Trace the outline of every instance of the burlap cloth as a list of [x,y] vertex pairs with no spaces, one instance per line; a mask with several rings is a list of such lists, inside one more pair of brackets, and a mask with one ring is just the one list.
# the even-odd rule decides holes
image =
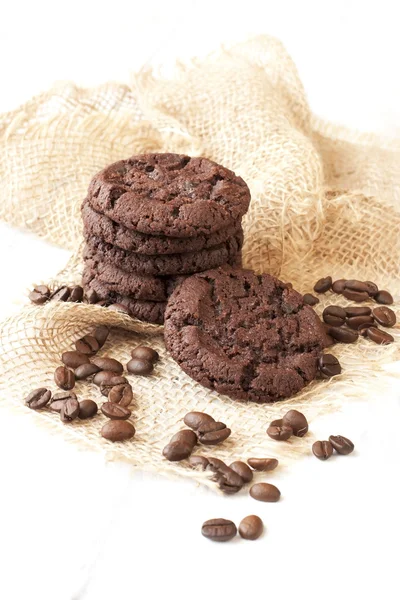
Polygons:
[[[80,255],[82,234],[80,205],[92,176],[105,165],[139,152],[166,151],[208,156],[236,171],[247,181],[252,193],[251,207],[245,219],[244,266],[270,272],[291,283],[302,293],[312,291],[312,285],[319,276],[369,279],[398,296],[400,289],[400,141],[361,134],[318,121],[310,112],[296,68],[279,41],[264,36],[221,50],[204,60],[178,67],[174,78],[164,79],[148,69],[136,74],[131,87],[112,83],[84,90],[71,84],[61,84],[0,118],[0,218],[72,251],[74,255],[53,283],[79,283],[82,266]],[[265,432],[268,422],[291,407],[303,410],[311,422],[318,413],[340,408],[345,403],[371,394],[385,396],[385,387],[393,383],[382,366],[400,358],[398,331],[396,343],[382,348],[362,338],[354,345],[336,345],[333,351],[343,364],[343,373],[331,381],[315,382],[291,400],[270,406],[236,402],[205,389],[185,375],[164,350],[162,330],[96,306],[50,303],[39,308],[28,303],[20,312],[1,323],[0,361],[1,403],[81,446],[103,451],[108,458],[123,459],[143,469],[186,475],[207,483],[204,474],[193,472],[184,463],[169,463],[162,458],[162,448],[182,424],[181,420],[188,410],[205,410],[231,427],[233,434],[221,447],[197,449],[229,461],[252,456],[277,456],[285,461],[310,451],[312,436],[280,444],[269,439]],[[23,399],[32,388],[47,386],[54,390],[53,371],[60,363],[59,355],[99,322],[115,327],[105,350],[126,364],[132,347],[139,343],[154,346],[162,357],[155,374],[148,378],[131,378],[136,398],[133,420],[138,431],[133,441],[115,445],[100,438],[99,431],[105,418],[101,415],[88,422],[61,423],[58,415],[47,412],[34,413],[24,406]],[[77,384],[78,396],[101,399],[98,390],[86,383]],[[347,301],[329,293],[316,310],[322,311],[324,304]],[[344,94],[346,90],[332,90],[333,94]]]

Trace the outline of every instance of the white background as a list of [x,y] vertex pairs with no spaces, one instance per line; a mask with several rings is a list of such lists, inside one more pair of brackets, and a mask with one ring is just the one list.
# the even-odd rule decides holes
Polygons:
[[[348,457],[336,457],[323,464],[311,456],[300,461],[290,472],[277,471],[273,478],[282,491],[282,501],[271,506],[258,503],[245,494],[224,498],[184,481],[173,481],[133,472],[125,465],[105,464],[103,456],[76,451],[72,446],[33,427],[30,419],[1,414],[0,454],[2,458],[0,500],[0,599],[5,600],[91,600],[137,598],[274,597],[285,598],[379,598],[396,596],[398,585],[399,494],[398,475],[400,405],[399,388],[394,385],[392,395],[354,403],[342,412],[311,423],[313,433],[325,440],[330,433],[347,434],[356,444],[357,452]],[[206,52],[222,41],[243,38],[249,33],[269,33],[282,39],[296,62],[315,114],[358,129],[400,134],[400,82],[398,74],[399,44],[397,2],[285,2],[210,2],[204,1],[78,2],[16,2],[2,7],[0,25],[1,86],[0,111],[12,109],[57,80],[71,79],[85,86],[112,79],[129,83],[129,73],[149,60],[163,61],[172,56]],[[1,275],[0,317],[12,313],[24,300],[25,291],[35,280],[46,279],[64,264],[68,253],[0,224]],[[262,516],[267,531],[257,543],[237,540],[228,544],[214,544],[200,537],[201,522],[212,517],[232,518],[236,522],[252,512]]]

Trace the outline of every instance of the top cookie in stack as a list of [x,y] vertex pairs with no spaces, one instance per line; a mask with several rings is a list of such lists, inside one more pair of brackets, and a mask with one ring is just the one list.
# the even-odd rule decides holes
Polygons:
[[99,298],[109,303],[120,303],[126,306],[135,318],[162,324],[167,299],[177,284],[186,276],[226,264],[240,266],[243,237],[241,221],[249,206],[250,192],[245,182],[231,171],[207,159],[174,154],[147,154],[120,161],[104,169],[94,177],[89,187],[88,195],[82,206],[85,239],[83,285],[96,292]]

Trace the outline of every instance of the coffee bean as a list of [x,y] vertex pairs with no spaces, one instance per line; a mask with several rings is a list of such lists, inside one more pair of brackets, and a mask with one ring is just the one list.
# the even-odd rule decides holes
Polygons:
[[217,482],[220,489],[227,494],[233,494],[238,492],[243,486],[243,479],[234,470],[229,467],[222,461],[214,457],[208,457],[208,461],[207,470],[213,471],[213,481]]
[[364,316],[359,316],[347,318],[346,325],[350,328],[357,331],[362,327],[367,326],[373,326],[374,322],[374,319],[370,316],[366,316],[362,315]]
[[379,290],[377,285],[373,282],[369,281],[365,281],[364,284],[367,288],[366,290],[371,297],[375,297]]
[[185,424],[193,430],[197,430],[203,426],[207,424],[213,423],[216,421],[211,416],[207,414],[202,412],[193,411],[186,414],[183,420]]
[[193,445],[178,441],[174,441],[176,442],[171,442],[166,445],[163,450],[163,456],[169,461],[174,462],[183,460],[189,457],[193,449]]
[[311,294],[308,293],[303,296],[303,302],[308,305],[313,306],[319,303],[320,301],[318,298]]
[[201,530],[202,535],[207,538],[213,541],[222,542],[228,541],[235,537],[237,533],[237,529],[235,525],[232,521],[220,518],[216,519],[211,519],[203,523]]
[[64,391],[66,392],[61,392],[54,394],[51,400],[49,407],[50,410],[60,413],[61,409],[66,401],[71,399],[76,401],[77,397],[73,391]]
[[153,363],[149,361],[141,359],[136,359],[136,358],[129,361],[126,366],[128,372],[135,375],[146,376],[151,374],[154,368]]
[[198,427],[197,432],[201,435],[212,432],[221,430],[226,428],[226,427],[225,423],[213,421],[211,422],[207,422],[203,423]]
[[78,352],[88,355],[93,355],[98,351],[100,347],[98,342],[94,336],[87,335],[80,339],[75,342],[75,347]]
[[103,371],[108,371],[113,372],[119,375],[123,373],[123,366],[120,362],[115,359],[108,357],[95,357],[90,361],[99,367]]
[[343,436],[339,435],[331,435],[329,438],[330,443],[336,451],[338,453],[342,455],[347,455],[354,451],[354,444],[347,438]]
[[54,375],[54,380],[57,386],[64,390],[69,390],[73,388],[75,384],[75,376],[73,371],[64,366],[60,366],[55,370]]
[[[114,382],[115,378],[119,378],[121,377],[112,371],[106,371],[102,370],[95,375],[93,379],[93,383],[98,386],[105,384],[109,384]],[[123,376],[121,381],[114,383],[114,385],[118,385],[128,383]],[[112,385],[109,387],[113,387]]]
[[341,327],[342,328],[336,327],[330,327],[330,333],[331,337],[337,341],[343,343],[354,343],[358,338],[358,334],[352,330]]
[[67,351],[62,354],[61,361],[68,367],[74,369],[84,364],[88,364],[89,360],[88,356],[77,351]]
[[68,398],[64,403],[61,408],[60,413],[60,417],[61,421],[66,422],[70,422],[75,419],[78,415],[80,409],[78,400],[73,398]]
[[48,301],[50,296],[50,292],[49,288],[45,285],[38,285],[40,286],[35,286],[33,290],[29,293],[29,299],[35,304],[39,305],[43,304]]
[[102,405],[101,410],[104,415],[110,419],[120,420],[124,420],[128,419],[131,415],[131,411],[127,408],[117,404],[109,402],[107,402]]
[[89,363],[85,364],[83,364],[79,366],[75,369],[75,376],[76,380],[83,380],[99,372],[101,370],[96,365]]
[[220,443],[227,439],[231,435],[231,430],[226,427],[225,428],[210,432],[199,435],[199,443],[206,445],[215,445]]
[[330,276],[323,278],[319,279],[315,285],[314,286],[314,291],[317,293],[321,294],[326,292],[331,289],[332,283],[332,278]]
[[192,468],[197,469],[204,471],[205,471],[209,463],[208,459],[206,457],[198,455],[193,456],[189,457],[189,464]]
[[369,339],[377,344],[382,345],[387,345],[395,341],[394,340],[393,336],[386,332],[381,330],[376,327],[369,327],[366,332]]
[[95,291],[96,290],[88,289],[85,291],[84,300],[89,304],[96,304],[98,301],[99,300],[98,295]]
[[235,472],[240,476],[244,483],[249,483],[253,478],[253,473],[252,471],[247,464],[241,461],[235,461],[229,465],[229,468],[233,470]]
[[69,302],[73,302],[78,303],[82,301],[83,297],[83,288],[79,285],[78,285],[71,288],[70,296],[68,300]]
[[270,471],[275,469],[278,465],[278,460],[274,458],[249,458],[247,461],[252,468],[257,471]]
[[131,385],[128,383],[113,386],[108,395],[108,401],[114,403],[121,405],[119,406],[129,407],[133,400],[133,393]]
[[90,399],[86,399],[79,402],[79,412],[78,417],[81,419],[88,419],[93,417],[97,414],[98,410],[98,408],[97,403]]
[[332,291],[336,293],[337,294],[342,294],[345,288],[346,279],[340,279],[333,282],[332,287]]
[[44,408],[49,402],[51,398],[51,392],[45,388],[39,388],[32,391],[25,399],[25,405],[32,409],[36,410]]
[[386,306],[382,306],[380,307],[374,308],[372,313],[374,318],[381,326],[386,327],[393,327],[396,323],[396,315],[393,310]]
[[250,488],[249,492],[252,497],[257,500],[265,502],[277,502],[280,498],[281,494],[278,488],[272,484],[266,483],[256,483]]
[[380,304],[388,305],[393,304],[393,298],[391,294],[387,291],[383,290],[380,290],[374,297],[375,301]]
[[111,375],[107,380],[100,384],[100,391],[103,396],[108,396],[112,388],[115,386],[128,383],[125,377],[118,375],[114,373],[112,378]]
[[109,335],[109,329],[106,325],[101,325],[97,327],[96,328],[93,333],[93,336],[97,341],[99,345],[99,348],[103,347]]
[[341,366],[337,358],[330,354],[324,354],[319,357],[318,365],[320,373],[324,378],[330,378],[341,373]]
[[349,318],[361,316],[367,316],[371,315],[371,311],[372,312],[370,307],[361,307],[351,306],[349,307],[345,307],[344,309],[346,313],[347,318]]
[[159,356],[158,352],[153,349],[149,347],[144,346],[140,346],[132,350],[131,354],[132,358],[150,361],[153,363],[159,360]]
[[321,460],[325,460],[329,459],[333,452],[333,447],[330,441],[316,441],[312,446],[312,452],[317,458]]
[[67,301],[70,296],[71,291],[69,287],[67,286],[62,286],[53,292],[50,297],[50,300],[59,301],[63,301],[63,302]]
[[342,307],[332,305],[325,308],[322,315],[324,322],[330,325],[335,326],[340,326],[344,324],[346,317],[346,313]]
[[370,286],[362,281],[358,280],[346,280],[345,285],[345,290],[349,290],[362,293],[366,292],[369,296],[369,289],[371,289]]
[[108,306],[109,309],[116,312],[130,316],[130,312],[129,309],[124,305],[119,303],[115,303]]
[[110,420],[102,427],[101,432],[102,437],[112,442],[125,441],[132,438],[135,434],[135,428],[130,422],[122,420]]
[[362,302],[368,300],[369,296],[367,292],[359,292],[348,289],[345,289],[342,294],[344,297],[352,301],[358,302]]
[[308,431],[308,423],[306,418],[303,413],[296,410],[290,410],[284,416],[282,420],[284,426],[291,427],[293,431],[293,435],[297,437],[303,437]]
[[239,528],[239,532],[240,536],[244,539],[250,540],[254,540],[258,539],[261,535],[263,531],[263,522],[258,516],[254,515],[249,515],[243,519],[240,523]]
[[108,307],[108,302],[106,300],[102,299],[103,300],[98,300],[95,304],[97,305],[95,306],[102,307]]
[[180,431],[173,435],[170,441],[170,443],[177,442],[181,442],[192,446],[193,449],[196,444],[197,444],[197,436],[195,432],[190,429],[185,429]]
[[286,425],[275,425],[271,424],[267,429],[267,433],[272,439],[280,441],[285,441],[289,439],[293,435],[293,431],[291,427]]

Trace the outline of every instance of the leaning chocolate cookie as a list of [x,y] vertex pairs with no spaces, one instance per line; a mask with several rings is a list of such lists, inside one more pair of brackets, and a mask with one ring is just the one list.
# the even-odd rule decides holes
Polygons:
[[250,192],[245,182],[228,169],[206,158],[193,158],[183,155],[167,153],[138,155],[115,163],[104,169],[93,178],[88,191],[88,203],[94,209],[126,227],[143,233],[176,237],[190,237],[202,235],[210,235],[224,228],[234,226],[249,208]]
[[189,277],[175,289],[168,301],[165,316],[164,336],[167,349],[185,372],[204,386],[237,399],[257,401],[262,403],[271,402],[294,395],[315,378],[317,371],[317,361],[326,343],[326,335],[320,319],[311,307],[304,304],[302,295],[269,274],[257,275],[252,271],[222,267]]

